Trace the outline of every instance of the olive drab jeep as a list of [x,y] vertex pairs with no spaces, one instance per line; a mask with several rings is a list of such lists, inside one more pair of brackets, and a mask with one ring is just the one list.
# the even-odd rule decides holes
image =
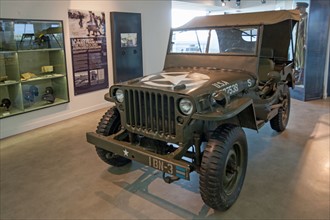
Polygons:
[[110,108],[101,119],[95,132],[87,132],[87,141],[96,146],[96,152],[103,161],[113,166],[122,166],[134,160],[163,172],[163,178],[167,184],[180,179],[189,180],[191,172],[196,171],[200,176],[200,191],[203,201],[215,210],[226,210],[236,201],[242,188],[247,167],[248,149],[246,137],[242,127],[258,131],[265,123],[270,122],[271,128],[278,132],[285,130],[289,119],[290,109],[290,88],[294,87],[294,72],[295,38],[293,31],[294,27],[299,20],[299,10],[278,11],[198,17],[179,28],[172,29],[163,71],[125,82],[113,85],[105,96],[106,100],[115,103],[114,107]]

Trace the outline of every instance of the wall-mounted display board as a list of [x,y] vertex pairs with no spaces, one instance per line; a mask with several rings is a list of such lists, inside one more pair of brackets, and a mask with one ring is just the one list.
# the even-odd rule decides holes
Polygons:
[[73,73],[74,79],[74,94],[77,95],[86,93],[102,89],[108,88],[108,74],[107,57],[106,34],[105,12],[103,12],[80,10],[69,9],[68,13],[71,49]]
[[62,21],[25,20],[17,19],[4,19],[0,18],[0,112],[0,118],[2,118],[35,110],[53,106],[69,102],[66,66],[63,35],[63,25]]
[[142,35],[141,20],[141,13],[112,12],[111,12],[110,14],[111,18],[111,25],[112,47],[113,68],[114,78],[115,83],[127,81],[136,78],[144,76],[143,75]]

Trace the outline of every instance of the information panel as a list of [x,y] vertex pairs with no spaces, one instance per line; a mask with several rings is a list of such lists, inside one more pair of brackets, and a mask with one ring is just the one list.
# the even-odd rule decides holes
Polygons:
[[70,9],[68,12],[70,35],[72,62],[74,81],[74,93],[77,95],[89,92],[107,88],[109,87],[108,82],[107,52],[106,44],[105,19],[105,12],[99,12]]

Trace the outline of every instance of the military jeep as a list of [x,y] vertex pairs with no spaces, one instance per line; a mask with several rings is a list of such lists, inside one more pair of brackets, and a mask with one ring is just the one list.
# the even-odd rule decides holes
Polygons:
[[289,119],[290,109],[290,87],[294,88],[294,41],[292,31],[294,26],[299,20],[299,12],[294,10],[240,14],[218,15],[195,18],[181,27],[171,31],[163,72],[113,85],[105,96],[106,100],[112,102],[116,105],[109,109],[101,119],[97,127],[96,133],[92,132],[87,133],[87,141],[96,146],[96,152],[103,161],[113,166],[122,166],[134,160],[163,172],[163,179],[168,183],[181,179],[189,180],[191,172],[196,171],[200,176],[200,191],[203,201],[209,206],[217,210],[226,210],[236,201],[242,188],[247,166],[248,153],[246,136],[243,128],[258,130],[269,121],[271,128],[278,132],[285,130]]

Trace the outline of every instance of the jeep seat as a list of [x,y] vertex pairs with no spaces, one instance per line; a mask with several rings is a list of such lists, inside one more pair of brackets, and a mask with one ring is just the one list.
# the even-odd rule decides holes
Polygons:
[[258,77],[260,82],[264,83],[268,81],[269,77],[268,78],[268,73],[273,70],[274,70],[275,66],[275,64],[273,60],[272,60],[274,57],[274,50],[271,48],[261,48],[260,55],[259,65],[258,72]]
[[267,82],[269,80],[268,73],[274,70],[275,64],[273,60],[266,58],[260,58],[259,62],[258,75],[259,81],[263,83]]

